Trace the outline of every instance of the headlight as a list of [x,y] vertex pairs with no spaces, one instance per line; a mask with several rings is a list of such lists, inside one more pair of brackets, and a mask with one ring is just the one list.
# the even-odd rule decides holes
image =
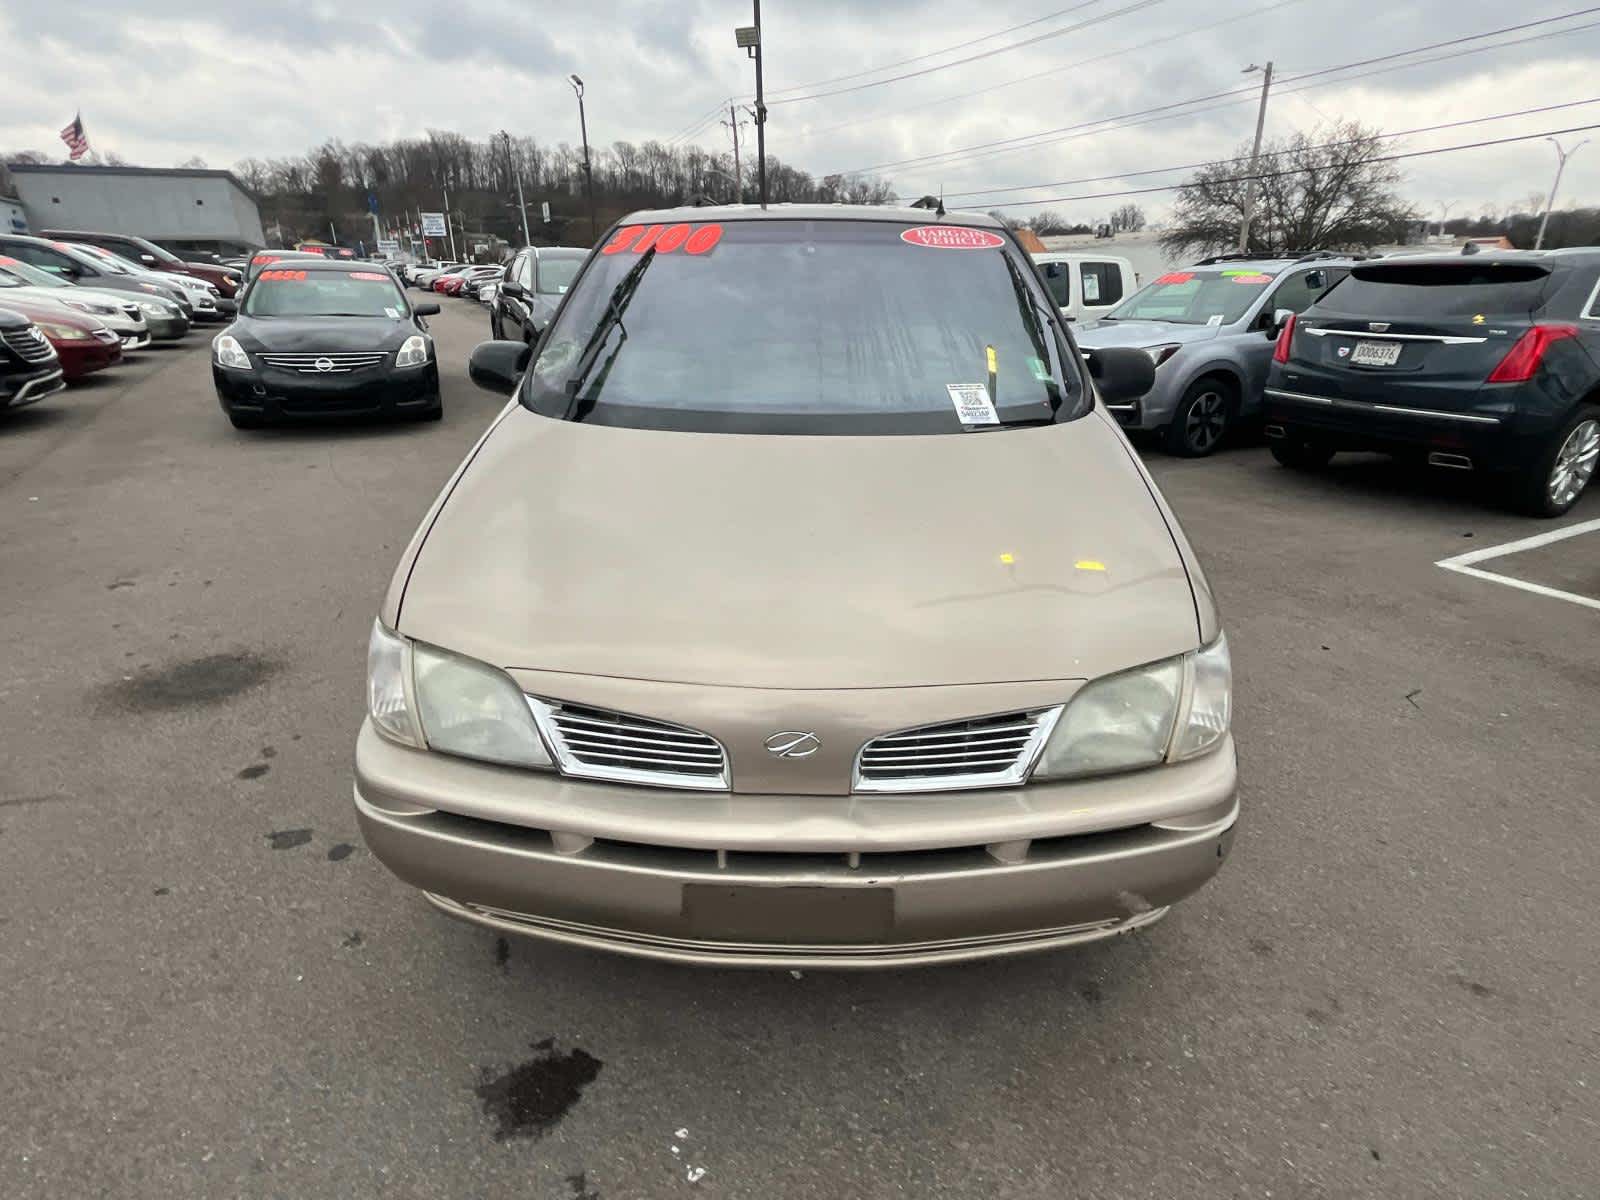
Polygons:
[[92,335],[87,332],[65,326],[41,322],[37,325],[46,335],[53,339],[66,341],[89,340]]
[[374,724],[386,737],[404,744],[506,765],[547,768],[554,766],[539,735],[526,697],[507,674],[486,664],[404,639],[375,622],[368,647],[368,712]]
[[158,301],[139,301],[138,306],[145,314],[157,316],[170,316],[175,314],[177,310],[174,306],[164,304]]
[[1228,730],[1231,714],[1231,667],[1225,638],[1221,638],[1197,652],[1090,682],[1069,702],[1044,751],[1032,778],[1044,780],[1122,771],[1192,757],[1214,747]]
[[252,370],[252,365],[248,356],[234,337],[227,334],[221,334],[213,342],[216,363],[222,366],[244,370]]
[[424,365],[429,359],[429,349],[427,339],[421,335],[412,335],[406,339],[398,351],[395,366],[401,367]]
[[85,301],[65,299],[59,302],[68,307],[86,313],[96,315],[115,315],[116,311],[108,306],[100,305]]
[[1165,344],[1142,348],[1151,359],[1153,366],[1158,367],[1172,357],[1180,347],[1180,344]]

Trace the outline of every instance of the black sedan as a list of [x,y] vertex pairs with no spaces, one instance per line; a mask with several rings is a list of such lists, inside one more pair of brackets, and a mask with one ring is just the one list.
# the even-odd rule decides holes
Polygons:
[[586,249],[560,247],[529,247],[519,252],[507,265],[490,312],[491,333],[495,339],[521,340],[533,345],[548,324],[561,300],[589,253]]
[[443,414],[433,341],[422,318],[439,312],[437,304],[410,305],[390,272],[353,262],[297,259],[259,271],[245,291],[238,318],[213,340],[212,370],[220,405],[237,428],[251,428],[279,419],[369,414],[436,420]]
[[1513,504],[1534,516],[1555,517],[1571,509],[1595,473],[1600,453],[1600,250],[1395,258],[1360,264],[1302,315],[1286,319],[1265,390],[1266,431],[1279,462],[1298,468],[1321,468],[1340,450],[1375,450],[1417,459],[1435,467],[1492,473],[1501,479]]

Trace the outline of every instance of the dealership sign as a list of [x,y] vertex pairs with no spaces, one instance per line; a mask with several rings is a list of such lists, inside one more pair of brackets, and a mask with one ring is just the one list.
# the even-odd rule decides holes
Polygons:
[[429,237],[442,237],[447,236],[447,231],[444,214],[436,212],[422,212],[420,214],[423,235]]

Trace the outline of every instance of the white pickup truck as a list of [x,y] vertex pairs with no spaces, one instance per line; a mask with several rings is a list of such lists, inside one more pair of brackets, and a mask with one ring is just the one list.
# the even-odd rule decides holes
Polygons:
[[1092,320],[1103,316],[1139,287],[1138,277],[1129,259],[1107,255],[1060,252],[1045,252],[1032,255],[1049,290],[1064,317],[1069,320]]

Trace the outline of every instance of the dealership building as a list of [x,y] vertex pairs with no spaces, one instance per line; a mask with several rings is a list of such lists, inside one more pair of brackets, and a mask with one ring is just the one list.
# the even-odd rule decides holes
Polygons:
[[266,245],[257,200],[228,170],[171,169],[118,166],[16,164],[6,165],[30,231],[37,233],[47,229],[125,233],[143,237],[179,252],[243,252]]

